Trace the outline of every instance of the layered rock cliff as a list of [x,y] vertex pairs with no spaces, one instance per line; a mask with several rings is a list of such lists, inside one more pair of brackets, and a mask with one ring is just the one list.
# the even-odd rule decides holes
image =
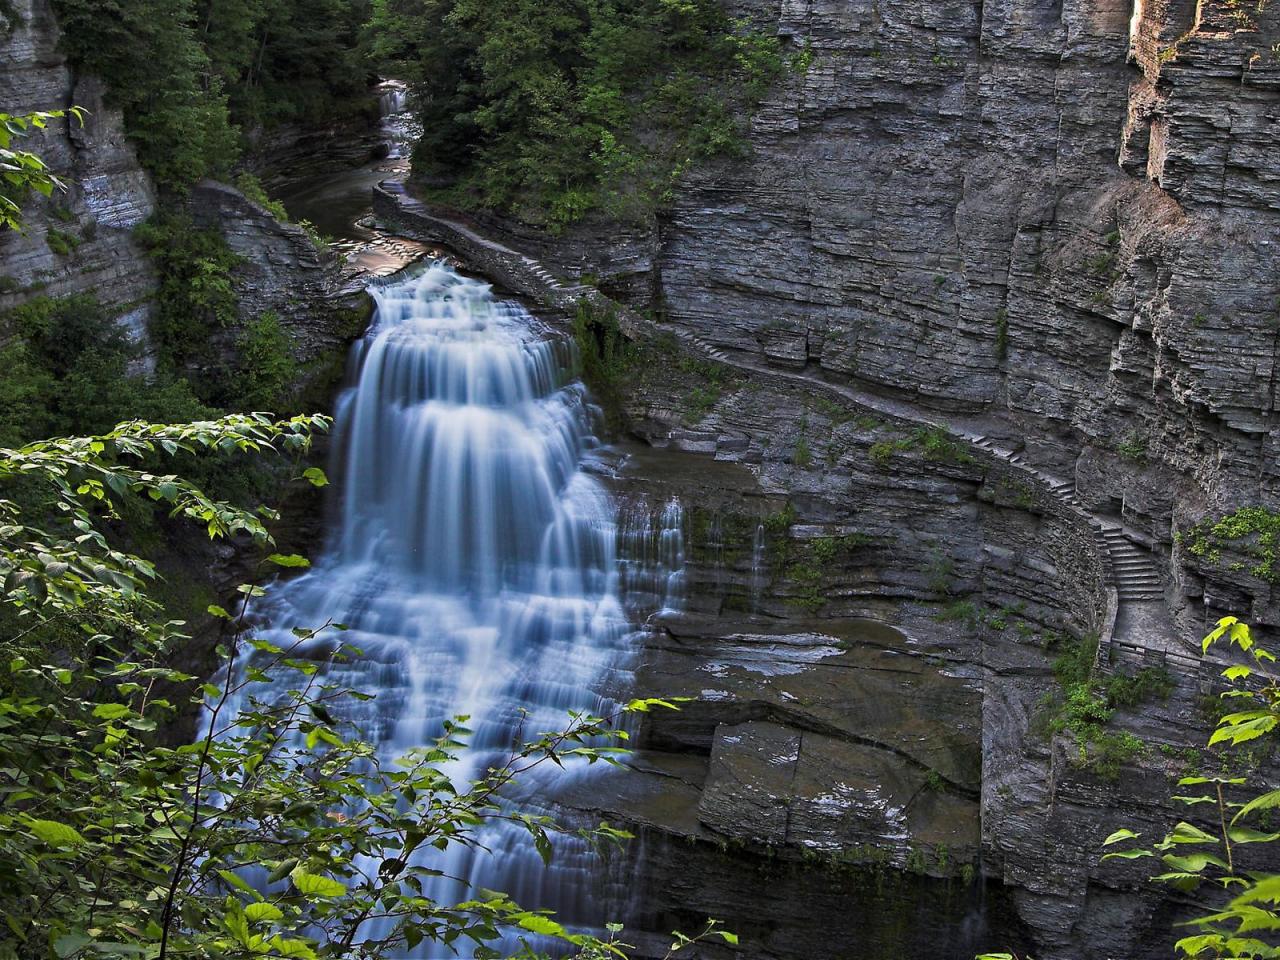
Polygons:
[[[591,274],[608,291],[661,312],[675,324],[730,352],[908,400],[923,409],[977,417],[1049,471],[1072,480],[1090,508],[1122,518],[1172,560],[1175,533],[1194,521],[1252,503],[1277,504],[1274,395],[1280,243],[1280,160],[1273,149],[1280,73],[1280,15],[1266,4],[1075,1],[1043,4],[767,0],[735,4],[737,11],[813,52],[808,73],[786,81],[762,106],[750,127],[750,156],[690,173],[670,210],[638,228],[596,224],[563,238],[543,238],[521,225],[486,217],[485,227],[546,258],[567,275]],[[1276,624],[1269,585],[1219,569],[1180,570],[1181,553],[1163,571],[1182,629],[1191,634],[1226,609]]]
[[61,110],[77,105],[88,111],[83,125],[66,119],[54,122],[44,133],[24,140],[24,147],[37,151],[69,189],[46,200],[34,197],[27,205],[27,232],[0,234],[0,312],[39,294],[55,297],[89,292],[140,335],[145,325],[154,279],[149,259],[132,237],[132,228],[155,213],[155,190],[124,137],[121,114],[105,104],[103,86],[91,77],[77,77],[58,49],[59,33],[48,0],[14,0],[0,7],[0,103],[8,114]]
[[[905,406],[915,417],[945,424],[960,441],[982,434],[1029,466],[1003,496],[1006,507],[1032,506],[1017,485],[1045,481],[1101,523],[1119,608],[1102,622],[1103,668],[1118,655],[1165,665],[1180,685],[1169,702],[1111,722],[1148,744],[1113,783],[1075,767],[1071,738],[1047,739],[1034,729],[1039,698],[1055,689],[1047,655],[1028,640],[1050,626],[1033,614],[1029,637],[985,625],[961,630],[964,664],[981,669],[981,869],[1010,889],[1037,957],[1167,956],[1172,908],[1145,883],[1145,871],[1098,864],[1100,841],[1118,821],[1156,833],[1176,817],[1163,799],[1205,738],[1208,671],[1184,653],[1224,613],[1280,626],[1263,549],[1207,556],[1179,538],[1195,523],[1246,506],[1278,507],[1274,370],[1280,318],[1280,154],[1280,13],[1265,3],[975,3],[782,1],[734,3],[737,12],[813,51],[812,68],[780,85],[752,121],[749,156],[689,173],[671,208],[646,225],[588,224],[557,238],[493,216],[477,217],[478,230],[666,321],[669,330],[743,373],[745,381],[684,385],[681,402],[633,407],[632,429],[651,440],[732,459],[761,442],[764,492],[790,496],[800,522],[837,537],[856,504],[860,524],[883,513],[917,534],[888,557],[831,564],[821,594],[839,605],[852,592],[904,601],[855,611],[892,620],[927,645],[945,634],[910,615],[927,591],[897,574],[904,556],[928,557],[930,539],[974,556],[977,599],[997,608],[1037,599],[1063,613],[1080,635],[1094,629],[1079,598],[1055,593],[1067,581],[1084,591],[1094,573],[1041,552],[1063,536],[1040,520],[1013,543],[1002,519],[973,529],[950,514],[951,499],[979,498],[979,491],[933,492],[902,517],[903,476],[868,490],[815,450],[829,428],[819,406],[775,390],[763,370]],[[804,741],[749,723],[778,720],[780,707],[722,708],[717,732],[702,731],[709,766],[690,789],[697,813],[663,827],[680,835],[723,827],[725,786],[763,756],[788,768],[837,770],[837,762],[803,763]],[[734,810],[763,835],[798,795],[774,778]],[[726,663],[724,641],[671,627],[704,667]],[[658,642],[640,682],[670,683],[668,643]],[[873,846],[904,858],[911,845],[885,821]],[[946,722],[963,731],[973,718],[954,703]],[[685,366],[657,363],[677,391]],[[777,410],[765,427],[752,391]],[[852,823],[867,823],[853,800],[843,808]],[[805,849],[804,815],[792,849]],[[830,733],[810,717],[798,726]]]

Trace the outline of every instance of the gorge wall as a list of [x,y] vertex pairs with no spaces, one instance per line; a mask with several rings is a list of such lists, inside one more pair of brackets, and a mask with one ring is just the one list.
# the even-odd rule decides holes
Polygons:
[[58,119],[43,133],[19,142],[17,149],[36,149],[54,174],[68,186],[67,192],[28,201],[27,232],[0,234],[0,313],[39,295],[56,297],[89,292],[141,337],[155,280],[149,258],[132,236],[132,229],[156,211],[156,197],[151,183],[125,139],[121,114],[104,103],[105,90],[93,77],[77,77],[58,48],[59,32],[48,0],[15,0],[0,6],[0,103],[8,114],[60,110],[79,104],[88,112],[83,125]]
[[[922,420],[919,410],[791,368],[750,365],[734,354],[716,360],[697,336],[615,305],[590,286],[565,285],[535,261],[388,188],[375,197],[376,210],[412,236],[455,249],[470,265],[541,304],[546,315],[576,316],[581,344],[611,360],[612,380],[597,387],[642,446],[624,445],[614,484],[631,529],[657,530],[673,499],[685,506],[687,597],[681,610],[650,617],[632,687],[645,696],[689,697],[679,713],[652,717],[631,771],[572,792],[568,804],[645,830],[641,929],[665,929],[715,914],[741,928],[749,957],[840,957],[849,941],[870,957],[957,958],[1007,947],[1050,958],[1162,957],[1176,908],[1148,883],[1142,866],[1099,863],[1101,841],[1121,824],[1150,835],[1183,815],[1167,801],[1171,785],[1196,763],[1210,726],[1201,708],[1206,672],[1189,656],[1168,661],[1174,688],[1110,719],[1108,737],[1131,738],[1113,761],[1046,727],[1062,694],[1053,661],[1113,632],[1116,604],[1108,554],[1089,516],[1019,461]],[[1146,654],[1111,667],[1131,674],[1146,662]],[[834,916],[794,904],[841,903]]]
[[[123,119],[100,81],[75,71],[59,48],[60,31],[49,0],[15,0],[0,5],[0,104],[10,114],[84,107],[84,125],[63,119],[19,142],[18,148],[36,151],[68,188],[47,199],[32,196],[24,205],[27,231],[0,235],[0,314],[38,296],[92,295],[139,338],[144,340],[157,280],[151,260],[132,230],[160,210],[155,188],[125,137]],[[238,261],[232,273],[242,325],[270,312],[278,315],[304,375],[298,392],[319,408],[327,405],[346,344],[361,332],[369,306],[359,285],[346,282],[338,257],[318,248],[302,228],[282,221],[229,185],[207,181],[195,186],[187,197],[169,198],[168,208],[183,210],[197,226],[219,232]],[[304,153],[312,163],[339,166],[364,162],[377,147],[377,102],[371,91],[368,111],[345,126],[326,126],[309,132],[293,127],[255,136],[248,162],[270,171],[290,164]],[[216,347],[228,363],[237,348],[231,333]]]
[[1175,547],[1175,532],[1246,504],[1277,504],[1274,392],[1280,301],[1280,160],[1274,150],[1280,87],[1280,16],[1272,5],[1239,3],[1139,3],[1081,0],[1047,3],[773,0],[734,4],[735,11],[813,52],[809,71],[781,83],[750,125],[749,156],[691,172],[670,209],[646,226],[589,225],[566,237],[546,238],[523,226],[486,217],[483,225],[573,275],[590,274],[608,292],[662,312],[671,322],[735,354],[907,399],[920,407],[969,417],[1023,448],[1032,461],[1072,481],[1087,506],[1121,517],[1160,551],[1181,629],[1191,635],[1226,611],[1274,626],[1280,619],[1267,582],[1244,571],[1203,564]]

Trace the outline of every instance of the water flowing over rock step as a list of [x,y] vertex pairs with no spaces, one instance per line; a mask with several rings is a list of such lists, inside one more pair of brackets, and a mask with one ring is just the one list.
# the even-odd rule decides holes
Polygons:
[[[1074,483],[1046,473],[1029,463],[1020,453],[1003,448],[997,440],[980,432],[930,418],[908,402],[867,393],[848,386],[818,379],[803,372],[778,368],[711,343],[687,330],[662,324],[661,330],[675,335],[687,348],[726,366],[832,393],[851,403],[893,419],[931,429],[939,429],[1019,469],[1093,530],[1109,586],[1115,591],[1114,618],[1104,625],[1099,645],[1099,663],[1105,667],[1121,660],[1149,662],[1195,646],[1178,640],[1165,603],[1159,567],[1149,549],[1136,542],[1122,527],[1089,511],[1076,495]],[[567,285],[553,276],[539,261],[487,238],[468,227],[434,214],[426,205],[407,194],[403,184],[391,180],[375,189],[375,205],[410,229],[422,231],[435,240],[478,255],[478,260],[496,270],[519,291],[561,311],[584,301],[596,306],[619,308],[589,285]],[[1186,672],[1182,653],[1168,661],[1175,672]],[[628,319],[637,326],[653,327],[652,322],[635,315]]]

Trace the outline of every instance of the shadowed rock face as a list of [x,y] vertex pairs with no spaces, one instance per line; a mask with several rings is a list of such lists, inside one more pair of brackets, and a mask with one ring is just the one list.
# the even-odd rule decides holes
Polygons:
[[48,199],[32,198],[24,205],[28,231],[0,233],[0,313],[36,295],[57,296],[91,293],[140,336],[148,313],[147,304],[154,281],[149,259],[131,236],[132,228],[155,212],[155,196],[148,176],[138,165],[132,147],[126,143],[120,112],[106,105],[102,85],[93,78],[75,77],[58,49],[59,35],[48,0],[12,0],[0,13],[0,103],[8,114],[58,110],[77,105],[88,111],[83,125],[54,120],[45,132],[22,140],[20,148],[36,151],[69,189]]
[[[631,423],[662,450],[627,456],[614,482],[619,498],[647,502],[653,512],[676,496],[688,510],[686,609],[656,617],[633,683],[639,694],[690,698],[678,713],[657,713],[647,721],[635,767],[564,798],[568,805],[637,824],[646,832],[638,921],[644,929],[715,914],[742,928],[750,956],[841,956],[850,936],[870,955],[923,958],[972,956],[979,949],[1013,948],[1048,957],[1165,956],[1169,916],[1138,871],[1098,864],[1098,846],[1119,821],[1151,831],[1173,815],[1165,801],[1171,763],[1158,751],[1111,782],[1073,766],[1070,742],[1052,743],[1033,729],[1042,696],[1057,689],[1044,637],[1058,631],[1079,635],[1089,630],[1090,542],[1063,520],[1013,497],[991,464],[972,460],[938,463],[910,450],[890,465],[874,463],[868,447],[893,433],[886,425],[820,409],[812,394],[763,381],[731,384],[710,414],[689,425],[687,384],[657,374],[627,400]],[[1189,690],[1113,722],[1154,744],[1202,744],[1203,728]],[[947,607],[965,595],[1005,612],[979,624],[951,618]],[[792,451],[801,422],[814,460],[797,466]],[[815,546],[830,537],[843,545],[818,552],[819,598],[813,596]],[[769,525],[761,554],[751,548],[758,525]],[[817,904],[845,902],[834,921]],[[775,519],[786,503],[791,512],[785,531]]]

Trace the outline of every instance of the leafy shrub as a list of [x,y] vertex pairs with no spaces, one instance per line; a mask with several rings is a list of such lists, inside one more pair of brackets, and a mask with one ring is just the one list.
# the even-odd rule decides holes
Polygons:
[[[1218,749],[1221,769],[1181,777],[1173,801],[1186,807],[1186,816],[1157,842],[1143,841],[1139,833],[1122,827],[1103,840],[1104,860],[1158,860],[1162,872],[1151,880],[1171,887],[1193,905],[1193,915],[1178,926],[1188,930],[1174,945],[1179,956],[1190,958],[1276,956],[1280,914],[1276,908],[1280,877],[1274,871],[1274,845],[1280,835],[1274,832],[1270,816],[1280,804],[1280,791],[1269,788],[1259,795],[1247,777],[1228,769],[1233,766],[1255,767],[1249,753],[1264,737],[1271,738],[1280,720],[1280,688],[1269,673],[1276,656],[1256,642],[1247,624],[1226,616],[1203,641],[1204,651],[1224,637],[1253,663],[1229,665],[1222,674],[1232,686],[1220,696],[1232,705],[1222,711],[1207,747]],[[1242,744],[1248,744],[1243,757],[1237,752]]]
[[[539,735],[471,783],[454,783],[451,770],[469,732],[460,719],[444,724],[443,734],[390,765],[342,716],[345,706],[371,697],[340,684],[340,666],[354,651],[330,637],[346,628],[328,622],[299,628],[283,647],[254,636],[244,612],[263,588],[243,583],[235,615],[213,604],[208,611],[226,624],[216,683],[174,669],[170,661],[189,641],[148,594],[155,567],[143,557],[111,548],[102,524],[124,501],[157,502],[218,540],[237,536],[261,550],[261,567],[305,568],[305,558],[276,553],[262,518],[274,510],[253,511],[211,498],[189,480],[136,467],[135,460],[234,449],[246,454],[303,453],[326,418],[235,417],[189,426],[130,425],[103,436],[46,442],[21,451],[0,449],[0,484],[35,483],[45,499],[33,516],[0,499],[0,597],[4,612],[22,627],[0,635],[0,792],[0,903],[10,935],[1,948],[7,956],[94,956],[335,958],[403,956],[426,940],[442,950],[463,942],[480,957],[506,932],[552,937],[587,958],[625,957],[617,925],[607,925],[608,942],[569,931],[544,911],[527,910],[500,892],[465,889],[458,903],[426,897],[422,881],[439,874],[424,863],[420,852],[481,847],[480,828],[495,818],[518,823],[546,861],[554,855],[553,835],[568,832],[549,817],[524,814],[497,800],[501,792],[542,762],[615,762],[621,735],[606,718],[575,714],[562,732]],[[194,744],[167,744],[162,731],[182,712],[199,714],[204,735]],[[696,938],[677,934],[668,955],[712,936],[732,945],[738,939],[710,920]],[[630,835],[605,824],[578,833],[597,845],[620,842]],[[634,700],[620,714],[676,706],[660,700]],[[283,674],[297,680],[283,697],[263,685]],[[325,476],[313,467],[297,479],[322,486]],[[373,915],[388,921],[371,930]]]
[[121,421],[140,418],[198,419],[211,412],[196,400],[187,382],[162,377],[149,379],[134,370],[141,350],[118,324],[114,323],[94,298],[84,295],[58,299],[38,297],[0,317],[0,327],[10,339],[0,350],[0,444],[18,445],[46,436],[101,432]]
[[288,222],[290,218],[286,209],[280,201],[272,199],[266,191],[259,178],[248,172],[243,172],[236,178],[235,185],[248,199],[268,210],[279,221]]
[[899,453],[918,450],[926,461],[943,463],[968,464],[975,460],[962,442],[955,439],[940,427],[920,427],[903,437],[878,442],[869,447],[869,456],[874,463],[883,469],[888,467],[893,457]]
[[1280,582],[1280,569],[1277,565],[1276,543],[1280,537],[1280,513],[1261,506],[1251,506],[1239,509],[1212,522],[1206,520],[1197,524],[1180,537],[1192,555],[1214,564],[1221,561],[1221,550],[1225,544],[1236,545],[1255,561],[1249,572],[1272,583]]
[[[0,169],[4,174],[0,179],[0,230],[22,230],[21,204],[33,193],[48,197],[56,190],[65,190],[65,185],[50,172],[44,160],[35,152],[16,149],[16,141],[46,127],[51,122],[69,116],[68,122],[83,122],[83,110],[77,106],[66,110],[44,111],[15,115],[0,112]],[[16,23],[16,13],[10,22]]]
[[812,465],[813,459],[806,437],[802,435],[796,442],[792,459],[793,464],[801,469],[806,469]]
[[[159,280],[155,311],[150,326],[150,333],[162,363],[175,370],[187,371],[199,361],[207,361],[209,342],[215,331],[233,326],[237,319],[237,299],[231,272],[240,261],[217,231],[196,229],[190,219],[169,213],[138,226],[136,233],[156,263]],[[214,396],[214,386],[197,379],[197,387],[204,398]]]
[[240,366],[236,379],[236,393],[241,407],[246,410],[270,410],[280,412],[289,412],[290,403],[299,375],[298,365],[291,352],[292,343],[280,324],[278,314],[268,312],[242,329],[237,342]]
[[1134,430],[1127,434],[1125,438],[1117,444],[1116,449],[1120,456],[1127,460],[1137,463],[1142,463],[1147,459],[1149,443],[1148,439],[1141,431]]
[[1133,675],[1118,673],[1099,678],[1094,671],[1099,639],[1091,634],[1082,639],[1057,639],[1067,647],[1054,661],[1053,669],[1060,688],[1059,696],[1047,695],[1041,704],[1045,711],[1039,723],[1046,734],[1069,733],[1077,746],[1076,764],[1092,770],[1105,779],[1115,780],[1123,764],[1145,753],[1147,748],[1139,739],[1126,732],[1109,732],[1105,728],[1117,710],[1131,709],[1147,702],[1166,699],[1175,688],[1175,681],[1165,668],[1143,668]]
[[79,246],[82,240],[74,235],[53,228],[49,228],[46,235],[46,242],[50,250],[60,256],[70,256]]

